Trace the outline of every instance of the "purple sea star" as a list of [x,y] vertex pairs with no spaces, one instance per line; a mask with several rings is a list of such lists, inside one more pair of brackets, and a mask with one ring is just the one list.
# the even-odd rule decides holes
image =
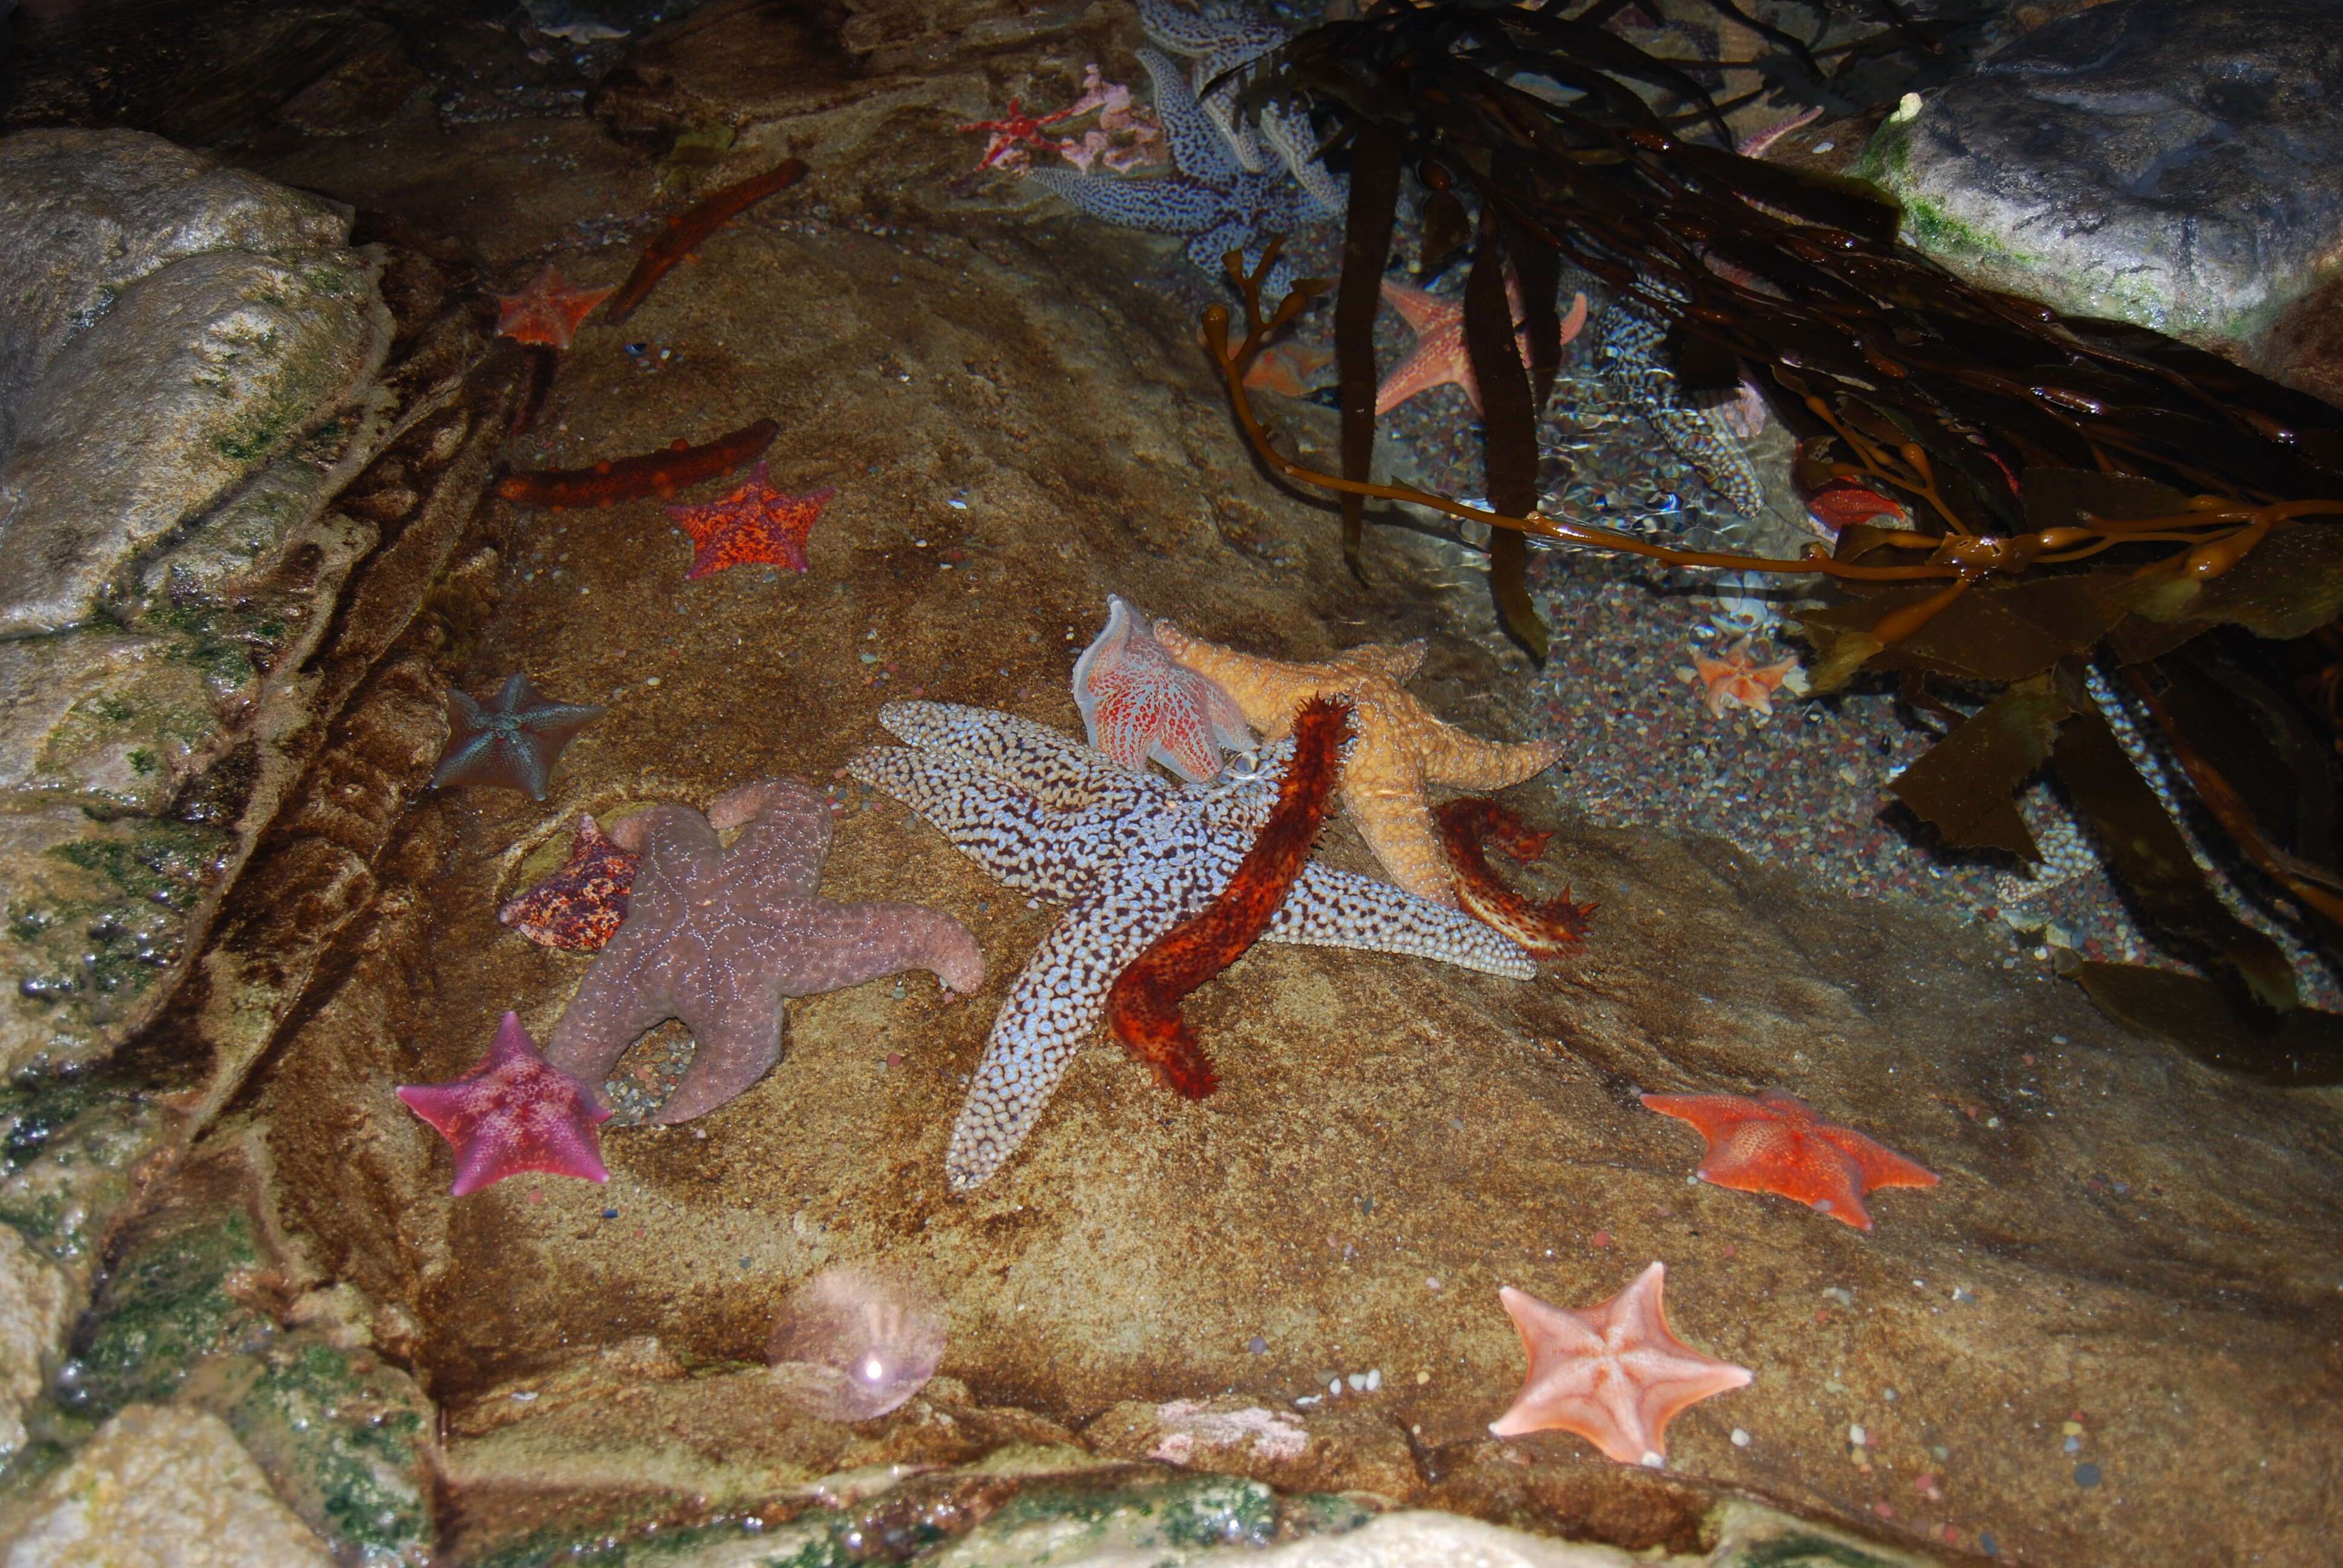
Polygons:
[[414,1112],[437,1131],[455,1150],[456,1173],[450,1194],[460,1198],[515,1173],[542,1171],[601,1182],[608,1180],[594,1127],[610,1115],[576,1078],[548,1063],[520,1023],[518,1014],[508,1010],[488,1055],[464,1078],[439,1084],[398,1087],[397,1094]]
[[551,771],[560,753],[579,730],[605,714],[603,707],[553,702],[534,689],[525,672],[509,677],[496,698],[486,706],[457,689],[447,692],[451,735],[431,782],[434,789],[459,785],[490,785],[518,789],[543,801]]
[[686,578],[697,579],[737,565],[755,563],[778,564],[801,573],[809,568],[806,541],[821,511],[837,492],[830,487],[799,496],[776,491],[769,483],[769,465],[760,461],[747,484],[713,502],[665,508],[694,540],[694,560]]
[[571,951],[596,951],[607,945],[626,917],[628,896],[641,857],[602,831],[590,813],[579,819],[570,854],[561,868],[498,910],[498,919],[538,945]]
[[1151,756],[1192,783],[1211,779],[1222,771],[1221,746],[1238,750],[1251,749],[1252,739],[1236,702],[1210,679],[1176,663],[1146,629],[1148,622],[1118,596],[1109,596],[1109,624],[1080,658],[1073,671],[1072,689],[1092,746],[1123,767],[1142,772]]
[[[548,1056],[561,1068],[598,1085],[633,1040],[662,1019],[679,1018],[692,1031],[698,1043],[691,1067],[655,1119],[667,1124],[689,1121],[723,1105],[753,1085],[779,1059],[785,1030],[784,998],[835,990],[912,967],[930,969],[953,991],[971,991],[983,982],[984,962],[972,933],[948,914],[910,902],[836,903],[814,894],[832,831],[828,799],[799,781],[771,780],[741,786],[714,802],[706,816],[683,806],[658,806],[625,822],[644,847],[625,922],[587,974],[552,1035]],[[730,848],[719,847],[719,831],[747,825]]]

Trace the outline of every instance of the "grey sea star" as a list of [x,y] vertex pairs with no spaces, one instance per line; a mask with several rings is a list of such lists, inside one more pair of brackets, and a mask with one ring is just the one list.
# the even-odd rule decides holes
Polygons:
[[[880,722],[911,748],[870,748],[849,765],[851,775],[900,799],[1008,887],[1069,904],[1011,987],[951,1135],[946,1163],[950,1187],[968,1191],[990,1177],[1027,1137],[1076,1051],[1096,1025],[1115,976],[1175,923],[1203,908],[1222,890],[1271,810],[1291,742],[1265,749],[1256,771],[1222,783],[1179,785],[1126,769],[1071,738],[1022,718],[986,709],[926,702],[894,702],[880,709]],[[1497,975],[1530,979],[1536,967],[1523,949],[1474,920],[1369,878],[1313,864],[1307,866],[1266,934],[1268,940],[1417,955]]]
[[1171,53],[1193,57],[1190,85],[1203,112],[1219,130],[1239,166],[1253,173],[1268,172],[1272,166],[1261,146],[1264,142],[1320,210],[1330,215],[1342,210],[1345,197],[1341,182],[1328,171],[1318,155],[1315,136],[1306,116],[1284,102],[1273,99],[1258,107],[1259,136],[1237,105],[1242,69],[1286,42],[1291,33],[1267,18],[1212,0],[1193,9],[1171,0],[1138,0],[1141,26],[1151,40]]
[[534,689],[525,672],[510,676],[494,699],[484,705],[457,689],[446,692],[451,736],[431,781],[434,788],[456,785],[493,785],[519,789],[542,802],[555,761],[578,731],[604,714],[603,707],[554,702]]
[[[613,825],[612,839],[644,857],[631,887],[628,918],[590,969],[552,1033],[547,1060],[591,1085],[599,1086],[630,1042],[662,1019],[679,1018],[692,1030],[698,1046],[689,1070],[656,1116],[663,1123],[687,1121],[720,1106],[755,1083],[779,1059],[784,1033],[783,998],[828,992],[913,967],[929,969],[954,991],[970,991],[982,983],[984,961],[972,934],[950,915],[906,902],[836,903],[814,895],[831,834],[831,806],[823,795],[796,781],[759,781],[729,791],[702,814],[683,806],[659,806]],[[734,844],[719,848],[719,831],[746,824]]]
[[[1090,214],[1122,226],[1186,236],[1185,255],[1211,276],[1220,276],[1226,252],[1242,251],[1248,268],[1257,264],[1262,246],[1271,235],[1290,234],[1308,217],[1306,200],[1282,176],[1248,170],[1236,161],[1223,135],[1199,106],[1180,65],[1152,48],[1137,50],[1153,82],[1156,106],[1174,166],[1172,173],[1156,177],[1111,177],[1054,168],[1032,168],[1024,175]],[[1281,259],[1267,280],[1269,299],[1282,298],[1293,281],[1292,266]]]

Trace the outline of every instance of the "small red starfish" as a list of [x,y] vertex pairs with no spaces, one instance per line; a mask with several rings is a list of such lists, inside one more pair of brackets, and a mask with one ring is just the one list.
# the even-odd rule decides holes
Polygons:
[[[1481,400],[1466,343],[1463,301],[1385,279],[1382,285],[1383,297],[1399,312],[1417,336],[1412,350],[1378,388],[1376,410],[1378,416],[1424,392],[1450,383],[1461,387],[1475,413],[1481,411]],[[1584,327],[1587,314],[1586,297],[1579,293],[1562,322],[1561,340],[1567,345]],[[1526,332],[1517,329],[1517,347],[1525,367],[1530,363]],[[1513,309],[1518,323],[1522,310],[1517,297]]]
[[581,1081],[547,1062],[513,1012],[508,1010],[488,1055],[466,1077],[442,1084],[399,1087],[397,1092],[414,1112],[439,1131],[456,1151],[456,1175],[450,1192],[459,1198],[512,1175],[538,1171],[600,1182],[608,1180],[594,1127],[610,1116]]
[[1687,1121],[1708,1141],[1709,1149],[1696,1173],[1704,1181],[1735,1190],[1783,1195],[1866,1231],[1874,1225],[1861,1199],[1872,1190],[1891,1187],[1933,1188],[1941,1179],[1911,1160],[1852,1130],[1823,1119],[1790,1094],[1768,1090],[1754,1099],[1731,1094],[1639,1096],[1643,1104],[1656,1112]]
[[498,335],[508,337],[524,345],[568,349],[583,318],[612,291],[611,287],[579,289],[567,287],[557,268],[550,263],[521,294],[490,296],[499,303]]
[[836,495],[832,487],[794,497],[774,490],[768,482],[769,464],[760,462],[746,485],[715,502],[665,508],[694,539],[695,557],[687,579],[696,579],[739,564],[776,563],[802,573],[809,568],[805,541],[828,501]]
[[1041,134],[1042,128],[1086,111],[1088,106],[1072,107],[1037,118],[1023,112],[1021,98],[1012,96],[1004,117],[956,126],[960,133],[989,132],[990,139],[977,169],[989,169],[1021,147],[1047,152],[1058,151],[1059,143]]

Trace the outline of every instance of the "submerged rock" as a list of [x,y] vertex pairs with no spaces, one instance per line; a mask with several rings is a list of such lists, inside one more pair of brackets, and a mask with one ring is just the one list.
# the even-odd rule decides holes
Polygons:
[[1986,286],[2034,297],[2072,314],[2124,318],[2186,337],[2241,339],[2255,335],[2321,279],[2343,237],[2343,34],[2327,0],[2114,0],[2037,27],[1878,130],[1855,172],[1876,179],[1905,204],[1905,237]]

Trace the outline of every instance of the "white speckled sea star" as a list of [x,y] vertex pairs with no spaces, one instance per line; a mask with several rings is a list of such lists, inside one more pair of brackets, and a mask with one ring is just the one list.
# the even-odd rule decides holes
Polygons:
[[[901,799],[1008,887],[1070,905],[1011,985],[952,1133],[946,1161],[950,1187],[965,1191],[990,1177],[1025,1139],[1078,1049],[1095,1028],[1114,978],[1163,933],[1220,895],[1270,812],[1291,744],[1266,749],[1258,772],[1236,782],[1184,786],[1124,769],[1071,737],[1014,715],[954,705],[900,701],[881,708],[880,721],[911,748],[870,748],[850,764],[851,775]],[[1531,979],[1536,968],[1525,951],[1476,921],[1369,878],[1313,864],[1306,867],[1265,935],[1269,940],[1415,955],[1512,978]]]
[[1138,0],[1141,25],[1151,41],[1167,51],[1193,57],[1191,89],[1200,95],[1200,109],[1220,131],[1239,166],[1253,173],[1271,172],[1260,143],[1265,139],[1286,170],[1323,213],[1339,213],[1345,203],[1342,186],[1318,157],[1315,136],[1305,115],[1274,99],[1258,106],[1258,136],[1238,107],[1239,81],[1232,76],[1214,90],[1204,92],[1215,79],[1238,72],[1287,41],[1291,34],[1274,22],[1232,6],[1210,4],[1192,9],[1170,0]]
[[[1257,263],[1261,246],[1269,236],[1292,233],[1307,216],[1304,199],[1282,176],[1246,170],[1235,161],[1221,131],[1201,109],[1180,66],[1158,51],[1142,47],[1137,53],[1153,82],[1155,104],[1175,168],[1158,177],[1111,177],[1052,168],[1031,168],[1024,177],[1042,185],[1090,214],[1122,226],[1187,236],[1186,256],[1210,275],[1219,276],[1226,252],[1242,250],[1249,268]],[[1292,281],[1292,266],[1281,259],[1267,280],[1268,298],[1282,298]]]

